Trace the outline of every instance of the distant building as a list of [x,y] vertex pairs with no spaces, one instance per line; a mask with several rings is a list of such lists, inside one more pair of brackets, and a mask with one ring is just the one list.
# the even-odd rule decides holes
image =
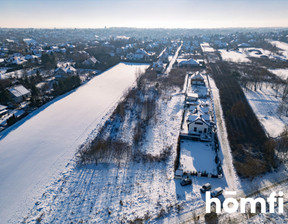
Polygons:
[[26,45],[35,45],[38,43],[36,41],[30,38],[24,38],[23,41]]
[[130,53],[126,55],[126,58],[129,60],[147,60],[151,59],[151,58],[153,55],[147,52],[142,48],[138,49],[137,49],[135,53]]
[[19,103],[25,100],[31,96],[31,92],[22,85],[18,85],[7,89],[11,95],[12,99],[17,103]]
[[178,61],[178,66],[181,67],[200,67],[200,64],[195,60],[191,58],[189,59],[184,59],[180,61]]
[[163,72],[165,67],[164,68],[164,63],[163,65],[162,61],[156,61],[158,62],[153,62],[152,66],[155,71],[158,72]]
[[95,65],[100,63],[100,61],[99,61],[94,57],[93,56],[91,57],[81,63],[84,65],[87,66],[95,66]]
[[14,55],[13,53],[13,55],[6,59],[6,62],[10,64],[21,65],[26,63],[28,61],[26,60],[25,60],[24,56],[20,54],[15,53]]
[[62,66],[55,69],[55,78],[62,78],[69,75],[74,75],[77,71],[74,67],[68,64],[66,66]]
[[251,45],[247,43],[242,43],[238,45],[238,48],[246,48],[251,47]]
[[191,81],[191,85],[205,85],[204,79],[205,80],[203,76],[199,71],[197,74],[196,72],[193,76],[192,74]]
[[0,118],[3,116],[8,113],[7,106],[1,105],[0,103]]

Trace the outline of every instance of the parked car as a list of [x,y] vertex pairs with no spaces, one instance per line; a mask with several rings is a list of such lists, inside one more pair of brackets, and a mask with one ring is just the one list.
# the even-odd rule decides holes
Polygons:
[[181,186],[191,185],[192,184],[192,180],[188,177],[184,178],[186,179],[182,179],[181,183],[180,181]]
[[217,197],[223,193],[223,189],[221,187],[217,187],[219,188],[214,189],[211,194],[212,197]]
[[203,185],[200,189],[201,193],[205,193],[207,191],[211,189],[211,184],[209,183],[207,183]]
[[218,175],[224,174],[223,173],[223,171],[221,165],[218,165],[217,167],[217,171]]

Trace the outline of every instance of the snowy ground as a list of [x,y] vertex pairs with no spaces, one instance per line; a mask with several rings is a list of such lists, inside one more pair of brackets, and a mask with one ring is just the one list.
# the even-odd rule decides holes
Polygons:
[[275,54],[277,53],[272,53],[271,51],[260,48],[243,48],[239,50],[239,51],[247,55],[247,57],[249,57],[260,58],[264,56],[269,58],[272,59],[277,59],[286,60],[286,57],[283,55]]
[[288,44],[284,42],[278,41],[271,41],[271,43],[277,45],[275,46],[283,50],[283,51],[280,52],[284,55],[282,56],[285,56],[287,60],[288,58]]
[[203,43],[202,42],[201,47],[204,53],[205,52],[215,52],[214,48],[213,48],[208,44],[210,43]]
[[215,153],[212,149],[211,143],[197,141],[187,140],[182,140],[181,143],[180,160],[181,168],[182,168],[184,172],[191,172],[195,171],[202,172],[206,171],[207,173],[216,174],[217,174],[217,172],[215,160]]
[[97,128],[101,123],[103,118],[109,115],[111,110],[122,95],[125,90],[132,85],[136,78],[135,73],[138,69],[146,69],[148,65],[121,63],[102,74],[92,79],[91,81],[66,95],[57,99],[42,107],[16,124],[1,133],[0,141],[0,219],[2,223],[10,222],[15,223],[28,212],[28,208],[31,208],[35,202],[42,194],[46,186],[64,170],[67,164],[73,157],[80,144],[82,144],[93,129]]
[[265,56],[271,59],[277,59],[286,60],[287,58],[286,52],[284,51],[280,52],[284,55],[280,55],[273,53],[270,51],[260,48],[242,48],[237,51],[235,50],[229,50],[229,51],[221,49],[218,51],[221,53],[222,59],[226,61],[239,62],[250,62],[250,61],[249,57],[260,58],[264,56]]
[[288,68],[284,69],[268,69],[269,71],[276,75],[280,78],[284,80],[287,80],[288,78]]
[[281,102],[281,98],[280,96],[276,97],[275,98],[276,94],[275,92],[271,87],[264,84],[261,90],[258,89],[256,92],[251,90],[243,90],[249,103],[257,116],[259,120],[264,127],[267,133],[272,137],[277,137],[282,132],[285,125],[285,124],[288,125],[288,118],[284,116],[280,117],[279,116],[277,112],[277,109],[279,105],[279,102]]
[[220,49],[219,51],[220,51],[222,58],[224,61],[241,62],[250,62],[250,61],[245,53],[244,53],[240,51],[235,51],[229,50],[231,51],[223,50]]
[[140,148],[148,153],[158,154],[166,147],[171,146],[174,152],[168,161],[154,162],[130,162],[119,164],[107,163],[103,164],[82,166],[71,165],[69,170],[63,173],[61,178],[48,188],[35,204],[28,216],[24,218],[25,223],[34,223],[38,220],[42,220],[43,223],[63,223],[74,222],[111,223],[132,222],[138,220],[149,220],[153,223],[166,222],[177,223],[189,216],[191,211],[204,208],[205,202],[204,195],[200,193],[200,187],[207,182],[211,183],[213,189],[217,187],[228,188],[226,178],[217,179],[198,177],[192,177],[193,185],[182,187],[179,180],[174,180],[174,163],[177,139],[180,131],[181,122],[185,97],[177,92],[171,95],[171,99],[160,101],[158,106],[159,112],[157,125],[155,125],[148,131],[146,140]]
[[[186,210],[199,206],[199,202],[200,198],[193,200],[196,196],[191,188],[182,188],[178,182],[174,180],[173,168],[177,140],[180,130],[181,118],[184,100],[184,96],[175,92],[169,101],[165,100],[159,102],[159,107],[158,121],[156,125],[148,131],[146,140],[141,147],[141,150],[148,153],[158,154],[162,151],[164,147],[172,147],[174,152],[169,161],[153,162],[129,162],[116,165],[112,163],[84,166],[80,167],[74,166],[49,188],[43,195],[35,205],[31,212],[25,220],[27,222],[34,222],[40,217],[46,223],[56,222],[57,223],[78,222],[82,220],[97,223],[116,223],[134,221],[138,219],[155,219],[168,213],[177,213],[183,209]],[[181,204],[185,202],[187,206],[184,208]]]

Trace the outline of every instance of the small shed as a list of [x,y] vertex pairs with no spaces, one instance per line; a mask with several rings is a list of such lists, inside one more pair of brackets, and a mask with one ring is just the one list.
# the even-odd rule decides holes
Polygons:
[[10,88],[8,88],[9,93],[10,93],[13,100],[17,103],[19,103],[25,100],[31,96],[31,92],[22,85],[18,85]]
[[182,179],[183,174],[183,170],[181,169],[177,169],[175,172],[175,176],[174,174],[175,179]]

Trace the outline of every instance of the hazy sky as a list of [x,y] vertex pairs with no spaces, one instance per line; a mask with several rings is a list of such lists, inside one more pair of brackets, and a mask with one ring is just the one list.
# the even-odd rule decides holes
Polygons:
[[288,27],[288,0],[172,0],[92,0],[0,0],[0,27],[21,27],[50,28],[58,27],[61,28],[97,28],[106,26],[109,27],[142,27],[147,28],[151,27],[178,28],[208,28],[231,27]]

